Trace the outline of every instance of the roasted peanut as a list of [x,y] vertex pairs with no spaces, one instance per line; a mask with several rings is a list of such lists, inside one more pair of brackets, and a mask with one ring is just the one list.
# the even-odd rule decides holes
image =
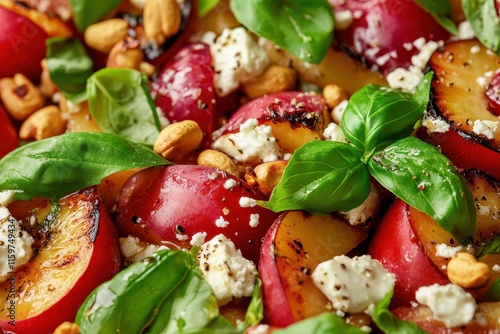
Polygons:
[[235,176],[239,176],[239,172],[237,167],[230,157],[220,151],[208,149],[200,153],[198,157],[198,165],[206,166],[220,169],[225,171]]
[[266,162],[258,165],[254,168],[248,168],[245,175],[245,179],[249,185],[259,190],[266,195],[270,195],[277,184],[281,181],[283,173],[287,163],[286,161],[274,161],[270,162]]
[[56,328],[53,334],[80,334],[80,329],[78,325],[70,322],[64,322]]
[[144,58],[144,54],[140,48],[140,45],[138,41],[131,38],[126,39],[118,42],[111,50],[108,56],[106,67],[119,68],[127,68],[139,70]]
[[12,78],[6,78],[0,79],[0,97],[6,109],[14,119],[22,121],[41,108],[42,108],[45,102],[41,92],[33,84],[27,77],[22,74],[17,74]]
[[144,9],[143,15],[145,32],[148,37],[158,45],[163,44],[167,38],[171,37],[179,31],[181,24],[181,13],[179,5],[175,0],[147,0]]
[[104,53],[109,53],[115,44],[123,40],[127,37],[127,30],[129,25],[126,20],[119,18],[113,18],[90,25],[85,31],[84,36],[85,42],[92,48]]
[[62,134],[66,131],[67,120],[62,116],[58,107],[51,105],[37,111],[25,120],[21,126],[19,134],[20,139],[33,139],[40,140]]
[[324,87],[323,92],[323,96],[328,107],[331,109],[335,108],[337,106],[343,101],[348,99],[348,94],[345,89],[335,84],[329,84]]
[[289,91],[295,89],[297,82],[297,75],[295,70],[291,68],[273,64],[269,66],[258,76],[249,81],[243,82],[242,84],[242,88],[245,93],[250,99],[254,99],[264,95],[284,91]]
[[50,76],[50,74],[47,65],[47,60],[44,58],[41,62],[42,71],[41,78],[40,86],[39,87],[41,92],[45,97],[49,98],[53,96],[58,90],[57,86],[54,84]]
[[196,122],[189,120],[179,122],[170,124],[161,131],[156,140],[153,147],[154,151],[170,161],[178,161],[196,149],[201,143],[203,136],[202,130]]
[[490,268],[486,263],[480,262],[471,254],[466,252],[458,252],[455,257],[450,260],[447,266],[447,273],[448,277],[451,282],[464,288],[479,288],[484,286],[490,278]]

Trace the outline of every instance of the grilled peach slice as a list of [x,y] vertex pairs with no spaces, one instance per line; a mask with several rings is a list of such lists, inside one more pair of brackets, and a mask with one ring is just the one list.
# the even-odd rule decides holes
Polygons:
[[[89,293],[100,284],[112,278],[121,269],[121,264],[117,233],[107,214],[96,188],[89,188],[62,198],[59,202],[60,208],[50,221],[50,203],[46,201],[34,201],[25,205],[28,210],[34,203],[42,203],[42,206],[37,208],[37,220],[41,220],[43,224],[33,229],[32,234],[35,240],[33,257],[30,262],[16,270],[13,279],[0,284],[0,328],[20,334],[25,333],[52,333],[55,328],[64,321],[73,321],[78,309]],[[9,317],[9,308],[14,304],[15,322]],[[18,204],[17,211],[23,206]]]
[[495,73],[500,67],[500,57],[483,47],[478,41],[468,40],[449,43],[433,54],[427,67],[435,73],[431,85],[431,116],[445,121],[451,126],[447,132],[437,132],[423,133],[423,138],[430,134],[430,140],[435,144],[441,146],[443,152],[456,166],[468,169],[474,168],[483,171],[500,180],[500,129],[498,116],[493,113],[488,101],[486,91]]
[[[311,274],[319,263],[331,259],[335,256],[348,253],[360,244],[367,236],[367,231],[362,228],[350,225],[343,219],[327,215],[325,216],[314,215],[301,211],[290,211],[281,215],[273,224],[266,235],[261,250],[259,269],[263,284],[265,316],[271,325],[282,327],[289,325],[295,322],[327,311],[328,300],[312,281]],[[356,321],[364,322],[363,317],[358,317]]]

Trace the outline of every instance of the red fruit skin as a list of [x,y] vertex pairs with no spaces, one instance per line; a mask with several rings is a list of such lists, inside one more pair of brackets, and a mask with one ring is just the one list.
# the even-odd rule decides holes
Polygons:
[[[451,36],[445,29],[441,27],[433,17],[416,4],[414,0],[328,0],[330,4],[334,6],[336,12],[349,10],[353,15],[353,22],[344,30],[335,29],[335,39],[340,45],[356,55],[360,56],[371,65],[376,65],[385,75],[398,67],[407,68],[411,65],[411,57],[419,52],[414,46],[410,51],[404,47],[405,43],[412,43],[420,37],[424,37],[426,41],[446,41]],[[381,57],[393,51],[397,52],[397,57],[388,57],[385,63]],[[376,64],[378,58],[380,63]]]
[[408,206],[403,201],[396,199],[383,218],[380,224],[377,228],[368,250],[368,254],[380,261],[387,270],[396,276],[395,292],[391,302],[391,308],[395,308],[401,306],[409,306],[411,301],[415,301],[415,292],[419,287],[431,285],[435,283],[442,285],[448,284],[449,280],[440,272],[425,254],[419,240],[416,237],[410,224]]
[[[259,206],[249,207],[242,207],[239,203],[241,197],[247,197],[259,200],[266,200],[265,196],[252,188],[242,180],[225,172],[208,167],[193,165],[172,165],[149,168],[134,175],[124,185],[118,205],[117,221],[119,228],[124,235],[133,235],[144,241],[159,244],[166,242],[175,244],[182,247],[190,247],[190,240],[195,233],[206,232],[206,242],[221,233],[234,242],[236,248],[241,249],[243,256],[257,263],[262,239],[278,214]],[[250,227],[250,214],[259,214],[259,224],[255,227]],[[225,227],[219,227],[214,223],[221,217],[230,223]],[[234,180],[238,184],[231,189],[224,186],[227,180]],[[186,240],[178,240],[179,231],[187,236]]]
[[95,188],[90,188],[80,192],[75,196],[77,205],[79,201],[90,201],[95,207],[95,221],[89,223],[95,224],[97,231],[94,242],[92,246],[92,254],[85,272],[80,276],[76,282],[68,282],[68,284],[74,284],[73,288],[62,298],[50,307],[34,317],[23,319],[16,319],[15,326],[9,325],[8,320],[0,320],[0,327],[5,331],[20,334],[50,334],[62,323],[66,321],[74,322],[76,314],[80,306],[91,292],[100,284],[113,278],[121,269],[121,258],[118,241],[118,235],[115,227],[110,219],[106,210]]
[[[499,116],[500,116],[500,72],[498,72],[493,78],[490,83],[485,93],[489,104],[490,110],[494,115]],[[495,3],[499,6],[499,1]]]
[[481,140],[481,138],[472,136],[462,132],[451,126],[448,132],[443,133],[435,132],[429,135],[425,129],[421,128],[418,134],[421,139],[435,146],[439,146],[442,153],[448,157],[457,168],[470,169],[476,169],[482,171],[499,180],[500,180],[500,170],[499,166],[500,158],[500,152],[498,148],[492,147],[486,142]]
[[19,147],[19,142],[16,129],[12,123],[4,108],[0,104],[0,144],[1,142],[0,149],[0,159],[8,153],[18,147]]
[[40,63],[43,58],[45,58],[46,50],[45,40],[49,37],[42,29],[28,18],[13,12],[5,8],[0,5],[0,77],[11,77],[18,73],[23,73],[32,80],[38,82],[42,70]]
[[209,142],[211,133],[218,127],[215,109],[214,71],[212,65],[212,59],[209,46],[202,43],[194,43],[186,46],[179,50],[173,57],[159,72],[158,77],[151,85],[151,92],[157,107],[161,108],[165,116],[172,122],[177,122],[185,120],[193,120],[199,124],[204,133],[204,140]]
[[[290,309],[288,300],[286,296],[285,291],[280,278],[281,276],[277,267],[275,257],[275,250],[274,243],[277,231],[282,220],[276,220],[271,226],[267,232],[262,245],[258,267],[259,273],[261,277],[272,278],[276,279],[263,279],[262,283],[264,303],[264,314],[267,322],[279,327],[285,327],[296,322]],[[277,304],[279,307],[272,306]]]

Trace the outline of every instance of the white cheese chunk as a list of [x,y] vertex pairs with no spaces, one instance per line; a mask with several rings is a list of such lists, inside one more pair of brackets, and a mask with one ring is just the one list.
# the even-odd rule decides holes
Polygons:
[[368,196],[362,204],[357,207],[346,212],[338,212],[342,215],[348,220],[351,225],[368,224],[376,215],[380,206],[380,193],[373,183],[371,183],[371,188],[370,192]]
[[198,264],[206,280],[211,286],[220,306],[229,303],[233,298],[250,297],[252,294],[255,286],[257,270],[253,262],[245,258],[241,255],[241,251],[236,249],[234,243],[223,235],[219,234],[211,240],[202,245],[197,258]]
[[437,256],[450,259],[455,257],[458,252],[462,251],[463,247],[459,246],[453,247],[443,243],[436,245],[436,256]]
[[271,126],[259,125],[257,118],[250,118],[240,126],[240,131],[236,133],[227,134],[220,137],[213,143],[212,147],[232,157],[238,161],[244,163],[259,163],[273,161],[281,159],[282,155],[280,148],[272,132]]
[[219,96],[225,96],[236,90],[241,82],[247,81],[262,73],[267,66],[269,65],[270,61],[266,53],[252,37],[245,28],[239,27],[234,29],[224,29],[222,33],[210,47],[215,73],[214,79],[217,92]]
[[373,259],[368,255],[350,258],[344,255],[340,255],[319,264],[312,274],[312,278],[314,283],[325,295],[332,303],[333,307],[344,312],[355,313],[363,312],[368,309],[371,305],[379,301],[394,287],[395,281],[395,276],[387,271],[378,260]]
[[453,284],[442,285],[434,284],[435,285],[420,287],[416,292],[416,300],[421,304],[429,307],[433,315],[434,319],[443,322],[446,327],[453,327],[465,325],[471,322],[474,316],[477,305],[473,296],[462,288]]
[[330,122],[324,130],[323,132],[323,136],[325,140],[340,142],[346,142],[346,139],[344,135],[340,126],[333,122]]
[[499,122],[497,122],[486,120],[475,120],[474,123],[472,131],[478,135],[480,135],[484,136],[488,139],[494,139],[495,133],[498,129],[498,126]]
[[140,239],[134,236],[128,235],[130,236],[120,238],[119,243],[121,252],[124,258],[124,263],[126,266],[136,262],[140,261],[150,256],[155,252],[159,250],[167,249],[169,248],[163,245],[161,246],[141,241]]

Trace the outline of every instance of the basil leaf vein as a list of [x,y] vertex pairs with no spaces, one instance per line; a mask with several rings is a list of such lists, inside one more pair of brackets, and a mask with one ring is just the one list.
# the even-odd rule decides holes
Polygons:
[[438,0],[440,1],[432,0],[415,0],[416,3],[423,9],[432,15],[437,22],[444,28],[449,32],[454,35],[458,35],[458,30],[453,20],[453,13],[451,4],[449,0]]
[[370,183],[368,171],[365,164],[361,163],[359,151],[354,147],[346,143],[325,141],[312,141],[305,144],[295,151],[286,168],[281,181],[272,193],[269,201],[260,204],[274,211],[295,210],[303,209],[315,213],[327,213],[335,211],[347,211],[361,204],[368,197],[370,190]]
[[484,45],[498,54],[500,54],[500,21],[495,5],[495,1],[485,0],[462,0],[462,8],[467,19],[470,23],[477,37]]
[[373,156],[368,163],[370,174],[382,185],[404,201],[418,210],[427,214],[437,221],[439,225],[452,234],[460,243],[465,244],[472,242],[475,229],[475,208],[472,193],[465,180],[457,171],[450,161],[434,147],[414,137],[406,137],[392,144],[382,151]]
[[136,168],[170,164],[166,160],[142,145],[133,143],[115,135],[111,134],[93,132],[70,133],[30,143],[11,152],[0,161],[0,190],[12,190],[16,192],[16,199],[29,199],[33,197],[40,197],[59,198],[67,194],[89,186],[99,184],[102,178],[119,171]]
[[312,63],[319,63],[324,57],[332,42],[334,22],[332,8],[326,0],[231,0],[230,5],[232,11],[238,21],[255,34],[273,41],[277,45],[287,50],[304,61]]
[[146,78],[139,72],[135,70],[119,68],[107,68],[98,71],[88,78],[87,85],[88,99],[89,109],[93,118],[99,125],[103,131],[113,133],[121,136],[131,141],[148,145],[153,145],[161,129],[156,108],[149,92]]

